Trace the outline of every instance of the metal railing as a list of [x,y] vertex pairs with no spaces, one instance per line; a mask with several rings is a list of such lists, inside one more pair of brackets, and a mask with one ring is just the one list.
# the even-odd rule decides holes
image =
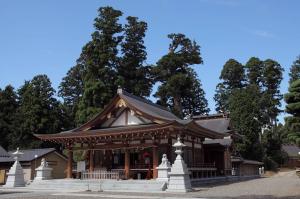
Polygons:
[[116,179],[114,180],[124,179],[125,175],[124,176],[124,172],[120,171],[108,171],[98,170],[100,171],[88,172],[84,172],[81,174],[81,178],[82,180],[93,179]]

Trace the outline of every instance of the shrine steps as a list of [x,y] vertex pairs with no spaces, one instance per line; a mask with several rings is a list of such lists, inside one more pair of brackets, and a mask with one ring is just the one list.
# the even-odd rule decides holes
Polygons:
[[160,192],[165,190],[167,186],[166,183],[153,180],[100,180],[102,181],[96,180],[89,180],[67,179],[55,179],[51,180],[34,181],[26,187],[31,189],[44,190],[57,190],[64,191],[62,190],[75,191],[117,191],[140,192]]

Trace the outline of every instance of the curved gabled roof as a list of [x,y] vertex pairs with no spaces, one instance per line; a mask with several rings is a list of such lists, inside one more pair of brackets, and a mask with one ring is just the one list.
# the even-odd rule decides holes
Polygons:
[[[86,135],[90,136],[91,134],[100,136],[104,135],[108,133],[116,133],[122,131],[127,131],[128,129],[131,131],[137,130],[141,130],[146,127],[147,127],[145,124],[137,126],[130,125],[118,128],[114,127],[104,128],[94,128],[102,125],[103,121],[107,120],[107,116],[113,111],[113,109],[123,103],[127,107],[146,119],[153,121],[147,126],[155,129],[156,125],[169,125],[179,127],[177,128],[187,129],[197,134],[211,138],[222,138],[228,134],[224,133],[221,133],[197,123],[193,119],[185,120],[180,119],[166,108],[161,106],[154,103],[149,100],[139,97],[133,95],[121,89],[118,89],[117,95],[113,98],[109,104],[105,107],[103,111],[96,115],[95,117],[79,127],[72,130],[49,136],[50,137],[58,137],[65,136],[69,137],[73,136]],[[45,137],[44,135],[35,135],[40,138]]]

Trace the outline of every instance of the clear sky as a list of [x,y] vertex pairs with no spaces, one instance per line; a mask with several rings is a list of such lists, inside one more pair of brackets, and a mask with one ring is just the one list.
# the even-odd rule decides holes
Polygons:
[[[81,51],[82,46],[90,39],[90,35],[93,31],[93,20],[96,16],[98,7],[110,5],[124,13],[123,21],[126,16],[136,16],[148,23],[148,29],[145,40],[148,56],[148,64],[154,64],[163,55],[167,53],[169,41],[165,35],[172,33],[184,33],[190,38],[195,40],[201,47],[201,53],[205,63],[197,68],[197,72],[202,82],[210,108],[214,112],[215,105],[213,97],[222,67],[229,58],[234,58],[244,64],[250,57],[254,56],[264,59],[271,58],[276,60],[285,68],[284,79],[281,86],[282,93],[287,92],[289,67],[300,53],[300,1],[296,0],[192,0],[188,1],[170,0],[153,0],[149,1],[137,0],[108,1],[102,0],[63,0],[28,0],[24,1],[8,0],[0,0],[0,89],[10,84],[17,88],[37,74],[47,74],[53,83],[53,87],[57,90],[59,84],[71,66],[73,66]],[[281,121],[284,116],[280,116]]]

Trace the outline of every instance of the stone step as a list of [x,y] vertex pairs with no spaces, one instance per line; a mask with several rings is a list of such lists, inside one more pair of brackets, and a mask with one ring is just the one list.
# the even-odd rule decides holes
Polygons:
[[81,191],[90,190],[94,191],[98,191],[101,189],[105,191],[139,191],[143,192],[144,191],[155,192],[164,191],[166,188],[166,183],[162,182],[158,182],[154,180],[100,180],[102,181],[96,180],[71,180],[65,179],[67,180],[48,180],[34,181],[27,187],[34,189],[69,189]]

